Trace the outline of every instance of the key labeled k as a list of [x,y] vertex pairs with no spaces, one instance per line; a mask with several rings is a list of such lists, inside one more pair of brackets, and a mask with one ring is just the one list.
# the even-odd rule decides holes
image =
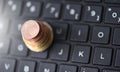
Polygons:
[[79,57],[84,57],[84,51],[79,51]]

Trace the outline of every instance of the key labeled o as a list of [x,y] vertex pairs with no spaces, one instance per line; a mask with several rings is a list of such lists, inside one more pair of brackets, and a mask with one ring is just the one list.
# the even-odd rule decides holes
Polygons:
[[104,33],[103,32],[99,32],[98,35],[99,38],[103,38],[104,37]]
[[116,18],[118,16],[116,12],[113,12],[112,15],[113,18]]

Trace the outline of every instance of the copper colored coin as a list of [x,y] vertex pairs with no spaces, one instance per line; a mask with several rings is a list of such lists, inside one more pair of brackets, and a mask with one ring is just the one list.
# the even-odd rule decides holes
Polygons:
[[37,41],[44,40],[46,33],[47,30],[48,32],[48,28],[45,26],[43,25],[45,24],[40,24],[39,22],[39,24],[41,27],[41,31],[36,37],[34,40],[37,42]]
[[23,24],[21,31],[22,35],[25,39],[30,40],[34,38],[39,34],[41,30],[40,26],[38,22],[34,20],[29,20]]
[[53,33],[52,28],[47,22],[39,21],[31,20],[29,20],[25,22],[22,27],[21,31],[23,40],[27,46],[31,51],[37,52],[41,52],[47,49],[47,47],[48,49],[51,44],[52,44],[53,38]]

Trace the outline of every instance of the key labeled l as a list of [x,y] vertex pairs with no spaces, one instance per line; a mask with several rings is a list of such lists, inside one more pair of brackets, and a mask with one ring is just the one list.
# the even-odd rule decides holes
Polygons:
[[100,59],[103,60],[105,59],[102,53],[101,54]]

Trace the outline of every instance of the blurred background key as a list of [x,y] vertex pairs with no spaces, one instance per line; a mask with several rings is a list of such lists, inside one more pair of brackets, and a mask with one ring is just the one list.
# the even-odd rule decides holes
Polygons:
[[13,39],[12,42],[10,54],[16,56],[27,56],[28,50],[24,43],[20,40],[16,39]]
[[44,12],[43,15],[44,19],[45,18],[58,19],[60,14],[61,9],[60,11],[61,8],[61,4],[55,3],[47,3],[45,6]]
[[3,8],[3,0],[0,0],[0,14]]
[[38,17],[40,14],[40,12],[42,4],[39,2],[26,1],[24,6],[23,15],[25,17]]
[[21,29],[22,25],[24,22],[24,20],[12,20],[11,23],[10,30],[10,34],[18,35],[21,36]]
[[3,18],[1,19],[0,20],[0,34],[6,34],[8,31],[8,24],[9,20]]
[[81,5],[70,4],[66,4],[65,8],[64,9],[64,14],[63,19],[68,20],[79,20],[80,18],[81,9]]
[[0,59],[0,71],[3,72],[14,72],[15,70],[16,61],[13,59],[2,59],[4,58]]
[[9,39],[5,39],[5,40],[2,38],[0,38],[0,54],[8,54],[9,46],[10,40]]
[[110,3],[120,3],[120,0],[105,0],[105,2]]
[[7,0],[5,4],[5,13],[6,15],[12,17],[21,15],[20,14],[22,5],[22,1],[18,0]]

